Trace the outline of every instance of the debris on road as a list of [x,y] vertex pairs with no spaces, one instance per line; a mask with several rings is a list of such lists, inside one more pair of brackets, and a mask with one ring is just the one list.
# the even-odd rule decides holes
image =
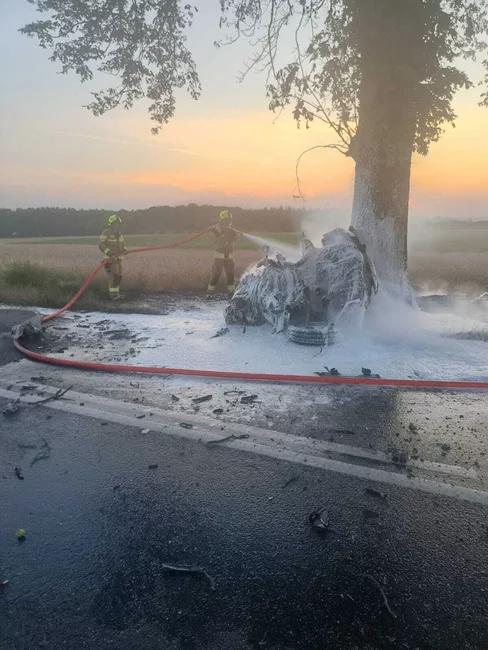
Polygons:
[[223,408],[216,408],[214,409],[213,409],[212,413],[218,415],[222,414],[224,410]]
[[206,443],[207,446],[219,444],[233,440],[238,440],[249,439],[249,434],[245,434],[237,435],[232,434],[228,436],[220,439],[211,440]]
[[121,329],[117,330],[110,330],[102,333],[109,336],[109,340],[118,340],[131,339],[134,335],[127,329]]
[[309,522],[316,531],[321,534],[326,533],[329,529],[329,514],[327,509],[325,506],[311,513],[308,518]]
[[367,508],[363,508],[363,518],[364,520],[373,519],[378,519],[380,514],[376,511]]
[[255,403],[258,399],[258,395],[254,395],[256,394],[252,395],[243,395],[245,396],[241,397],[240,402],[244,404],[250,404]]
[[224,328],[219,329],[215,334],[210,337],[210,339],[216,338],[224,335],[228,333],[231,330],[227,327],[222,327]]
[[393,612],[390,606],[385,592],[377,580],[372,576],[368,574],[361,574],[361,578],[362,577],[370,581],[379,591],[383,600],[383,604],[388,613],[393,619],[397,619],[397,615]]
[[146,428],[145,430],[144,428],[141,432],[142,434],[146,434],[150,432],[150,429]]
[[51,449],[49,445],[45,439],[44,438],[44,443],[41,448],[41,450],[33,459],[30,464],[30,468],[31,467],[36,463],[41,460],[50,458],[51,453]]
[[24,529],[20,528],[16,530],[15,534],[18,541],[22,541],[25,540],[26,536],[26,532]]
[[19,443],[18,446],[21,449],[28,449],[32,450],[37,448],[37,446],[33,444],[25,444]]
[[392,454],[392,461],[395,463],[399,464],[404,465],[407,463],[408,459],[408,453],[403,451],[394,451]]
[[136,419],[142,419],[146,417],[146,415],[144,414],[140,414],[142,415],[138,415],[137,414]]
[[224,391],[224,393],[223,394],[227,396],[232,395],[243,395],[247,392],[244,390],[230,390],[228,391]]
[[322,371],[314,372],[314,374],[321,377],[334,376],[340,376],[340,372],[335,368],[333,368],[329,369],[326,365],[325,367],[325,371]]
[[9,584],[9,580],[7,579],[3,579],[5,580],[0,581],[0,586],[4,587],[5,586]]
[[20,403],[20,399],[16,398],[8,404],[8,405],[2,412],[5,417],[10,417],[18,413],[19,411]]
[[23,476],[21,468],[17,467],[15,467],[14,470],[15,476],[20,480],[24,480],[24,476]]
[[185,429],[193,429],[194,427],[193,425],[185,422],[180,422],[180,427],[181,427]]
[[205,578],[209,582],[211,590],[214,591],[215,589],[215,583],[213,579],[207,572],[203,567],[193,566],[187,566],[166,564],[162,564],[162,568],[167,571],[172,573],[179,574],[188,574],[196,576]]
[[345,429],[330,429],[329,431],[332,433],[341,434],[352,435],[356,435],[356,432],[351,430]]
[[366,489],[365,487],[365,494],[386,501],[387,497],[386,493],[384,493],[376,489],[367,487]]
[[171,396],[172,401],[177,402],[181,401],[180,400],[180,398],[173,394]]
[[148,469],[152,469],[150,470],[156,469],[158,468],[158,464],[150,464],[148,467]]
[[361,368],[362,375],[360,375],[364,378],[370,378],[379,379],[382,377],[378,374],[372,374],[372,373],[371,369],[367,368]]
[[418,433],[418,426],[411,422],[410,422],[408,426],[408,428],[411,432],[416,433]]
[[442,451],[446,452],[450,451],[451,447],[452,446],[446,443],[442,443],[441,445],[440,443],[440,447]]
[[192,401],[193,403],[198,404],[208,401],[212,400],[213,399],[213,395],[211,394],[206,395],[201,397],[193,398]]
[[63,390],[64,389],[59,389],[55,394],[51,396],[37,401],[32,404],[38,406],[36,405],[44,404],[48,402],[58,400],[62,398],[65,394],[73,388],[73,384],[67,388]]

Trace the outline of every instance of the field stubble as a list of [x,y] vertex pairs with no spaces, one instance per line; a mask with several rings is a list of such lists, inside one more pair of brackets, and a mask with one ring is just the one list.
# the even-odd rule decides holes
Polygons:
[[[16,304],[37,304],[41,306],[57,306],[63,302],[100,261],[101,257],[96,246],[75,244],[11,243],[4,240],[0,242],[0,302]],[[147,292],[198,291],[203,290],[207,283],[214,254],[208,249],[195,248],[191,249],[170,249],[131,255],[124,260],[123,290],[131,292]],[[418,290],[431,293],[461,291],[473,296],[488,289],[488,254],[475,252],[454,253],[412,252],[409,258],[409,278]],[[53,271],[51,283],[47,278],[42,287],[25,280],[13,284],[5,281],[5,271],[12,265],[26,262],[39,267]],[[102,301],[100,290],[107,287],[106,275],[102,270],[93,283],[92,290],[80,305],[86,308],[97,307],[91,303]],[[262,257],[261,251],[241,250],[236,252],[235,258],[237,277],[241,275],[247,267]]]

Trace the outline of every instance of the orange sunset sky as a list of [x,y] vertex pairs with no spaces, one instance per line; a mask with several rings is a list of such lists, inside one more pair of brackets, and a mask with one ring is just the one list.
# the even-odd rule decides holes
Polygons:
[[[320,123],[299,131],[289,114],[276,119],[267,109],[263,75],[250,75],[242,85],[235,80],[251,50],[244,42],[217,51],[212,44],[218,37],[218,2],[206,2],[198,18],[199,28],[190,42],[200,71],[204,90],[202,100],[194,103],[183,93],[179,98],[176,118],[157,136],[152,136],[144,104],[129,112],[117,111],[96,119],[83,106],[101,83],[81,85],[75,76],[56,75],[57,67],[47,61],[49,55],[30,40],[17,33],[19,27],[37,17],[31,6],[22,0],[3,0],[0,48],[3,86],[0,126],[3,155],[0,164],[0,207],[23,207],[41,205],[123,208],[192,202],[250,206],[286,204],[322,208],[347,216],[352,196],[353,162],[330,150],[317,150],[304,157],[301,169],[302,188],[306,196],[305,203],[295,200],[295,160],[305,148],[335,140]],[[488,110],[477,106],[480,88],[458,95],[455,106],[459,117],[456,130],[448,126],[441,142],[433,145],[428,158],[415,156],[412,173],[411,216],[416,218],[440,216],[470,218],[488,218]],[[480,70],[473,66],[470,72],[479,77]]]

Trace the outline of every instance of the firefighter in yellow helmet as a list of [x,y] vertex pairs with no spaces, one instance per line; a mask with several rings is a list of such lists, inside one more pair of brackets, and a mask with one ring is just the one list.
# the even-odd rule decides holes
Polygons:
[[235,270],[233,257],[235,239],[242,234],[238,231],[232,228],[233,217],[229,210],[223,210],[219,215],[219,221],[210,231],[215,235],[214,254],[214,260],[211,272],[211,277],[207,289],[207,299],[212,298],[223,270],[225,270],[227,285],[227,291],[230,296],[235,292]]
[[109,297],[114,300],[118,300],[125,297],[120,292],[120,286],[122,278],[122,264],[123,254],[127,252],[125,248],[123,235],[120,230],[122,222],[121,218],[117,215],[113,215],[108,218],[107,228],[101,233],[99,247],[104,255],[104,260],[106,260],[105,269],[110,279],[109,290]]

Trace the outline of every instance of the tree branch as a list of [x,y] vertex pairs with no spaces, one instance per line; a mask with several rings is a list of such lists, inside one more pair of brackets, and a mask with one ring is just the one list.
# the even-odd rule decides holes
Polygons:
[[301,189],[301,183],[299,175],[299,169],[300,163],[303,157],[308,153],[312,151],[320,148],[329,149],[333,149],[338,151],[344,155],[346,155],[348,147],[340,144],[329,144],[325,145],[316,145],[307,149],[301,153],[296,162],[295,172],[298,195],[302,200],[306,200]]

